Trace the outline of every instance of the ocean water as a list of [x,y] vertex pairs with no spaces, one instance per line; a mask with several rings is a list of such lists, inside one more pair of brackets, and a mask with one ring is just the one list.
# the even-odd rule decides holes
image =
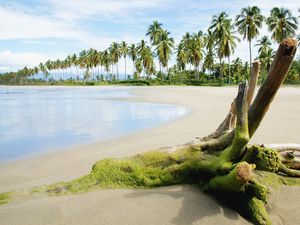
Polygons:
[[56,149],[62,149],[80,144],[88,143],[115,138],[134,132],[153,127],[180,117],[187,113],[187,109],[183,107],[165,104],[144,103],[119,100],[122,98],[131,96],[130,91],[135,88],[125,87],[20,87],[0,86],[0,162],[4,162],[22,158]]

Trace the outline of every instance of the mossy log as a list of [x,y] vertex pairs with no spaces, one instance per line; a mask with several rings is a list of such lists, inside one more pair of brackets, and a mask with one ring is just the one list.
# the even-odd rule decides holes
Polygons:
[[239,85],[237,96],[234,101],[226,118],[216,131],[205,138],[197,139],[185,144],[161,149],[123,159],[107,159],[99,161],[94,165],[90,174],[69,182],[64,182],[48,186],[46,189],[49,194],[54,195],[78,192],[82,192],[100,187],[140,187],[147,188],[184,183],[194,183],[201,184],[206,191],[230,202],[236,210],[255,224],[271,224],[265,206],[268,200],[269,188],[258,178],[259,170],[271,174],[278,174],[282,183],[294,182],[289,180],[283,181],[287,176],[300,177],[300,171],[294,170],[296,166],[295,159],[287,154],[279,154],[278,149],[262,145],[249,145],[248,143],[258,127],[288,72],[296,51],[297,43],[294,39],[286,39],[281,43],[265,81],[260,88],[253,102],[252,100],[259,70],[259,62],[254,62],[249,85],[246,81]]

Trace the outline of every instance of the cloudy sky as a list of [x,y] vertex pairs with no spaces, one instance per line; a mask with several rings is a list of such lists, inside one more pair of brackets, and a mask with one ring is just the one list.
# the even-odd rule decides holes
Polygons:
[[[83,49],[87,49],[91,47],[101,50],[105,49],[114,41],[120,42],[124,40],[128,43],[135,43],[145,38],[146,30],[153,20],[157,20],[162,23],[164,28],[169,30],[177,43],[185,32],[196,32],[200,30],[205,31],[210,25],[212,16],[223,11],[227,12],[232,19],[237,15],[242,7],[256,5],[260,7],[264,15],[268,16],[272,7],[283,7],[291,9],[294,16],[299,16],[298,10],[300,3],[296,0],[250,0],[246,1],[240,0],[166,0],[0,0],[0,72],[15,70],[26,65],[33,66],[50,59],[65,58],[68,54],[77,53]],[[238,46],[234,57],[239,57],[244,60],[248,60],[248,44],[243,40]],[[266,27],[262,28],[261,35],[269,34]]]

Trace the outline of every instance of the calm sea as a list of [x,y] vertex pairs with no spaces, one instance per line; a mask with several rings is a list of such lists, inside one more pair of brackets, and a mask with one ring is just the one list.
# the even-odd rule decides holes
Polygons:
[[0,162],[8,161],[23,158],[34,154],[46,152],[55,149],[61,149],[81,144],[110,139],[118,137],[147,128],[151,128],[183,116],[188,111],[183,107],[164,104],[142,103],[126,101],[121,101],[120,98],[131,96],[130,91],[135,88],[117,87],[18,87],[0,86]]

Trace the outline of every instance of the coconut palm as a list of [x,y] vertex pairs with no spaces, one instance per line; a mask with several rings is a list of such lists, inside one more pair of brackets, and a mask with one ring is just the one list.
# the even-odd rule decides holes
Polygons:
[[187,52],[184,46],[184,43],[182,42],[180,42],[177,47],[175,52],[176,54],[176,59],[179,70],[181,71],[185,70],[185,69],[187,62]]
[[171,33],[166,30],[163,30],[161,33],[160,38],[156,47],[158,58],[162,66],[168,70],[168,62],[170,58],[172,53],[172,49],[174,48],[174,39],[168,35]]
[[243,35],[243,39],[247,39],[249,43],[249,56],[250,62],[249,60],[250,69],[250,73],[251,73],[252,53],[252,49],[251,45],[252,39],[253,39],[259,35],[259,28],[261,28],[264,20],[264,16],[261,14],[261,10],[256,6],[251,7],[250,5],[249,7],[241,9],[241,13],[236,17],[236,25],[240,34]]
[[209,69],[210,71],[214,69],[214,65],[215,65],[214,61],[215,55],[214,47],[215,43],[215,37],[212,31],[208,29],[207,33],[204,36],[204,43],[206,50],[206,52],[203,64],[203,71],[206,71],[204,70]]
[[211,49],[209,49],[206,53],[203,64],[203,70],[206,71],[204,70],[209,69],[211,71],[213,70],[215,65],[214,60],[215,55],[213,50]]
[[151,44],[154,46],[158,44],[161,34],[163,30],[162,29],[162,24],[157,21],[153,21],[152,25],[150,25],[146,34],[148,36],[149,36]]
[[111,56],[111,60],[112,64],[115,64],[117,73],[117,80],[119,80],[119,76],[118,63],[119,60],[121,55],[119,45],[117,42],[113,42],[109,48],[109,49]]
[[183,47],[185,50],[187,59],[187,63],[191,64],[190,65],[190,71],[191,69],[192,64],[189,62],[191,62],[191,58],[190,53],[188,49],[191,41],[192,41],[192,35],[188,32],[186,32],[181,41],[182,45],[183,43]]
[[135,44],[131,44],[129,47],[128,52],[128,54],[132,61],[133,68],[132,72],[133,71],[132,73],[134,73],[135,66],[135,62],[137,58],[138,51],[136,46]]
[[266,36],[264,36],[260,39],[258,41],[256,45],[255,46],[259,47],[258,52],[259,54],[266,51],[271,48],[271,42],[268,37],[269,36],[264,35]]
[[228,80],[230,85],[230,62],[230,57],[234,52],[236,45],[236,41],[240,41],[240,39],[236,36],[234,35],[235,33],[233,24],[231,23],[231,19],[229,19],[225,21],[224,26],[224,32],[223,36],[221,40],[219,40],[219,47],[220,49],[219,54],[223,59],[223,57],[227,57],[228,59],[228,74],[229,78]]
[[215,38],[215,44],[217,47],[217,51],[219,59],[219,71],[221,74],[221,78],[223,75],[221,72],[222,68],[222,66],[221,62],[224,55],[222,52],[223,51],[223,47],[220,45],[223,44],[224,36],[226,33],[225,26],[227,22],[228,24],[228,15],[224,12],[219,13],[221,14],[215,15],[213,16],[212,20],[212,24],[209,28],[209,30],[212,30],[212,33]]
[[279,43],[285,38],[290,36],[294,36],[298,27],[297,25],[298,23],[297,18],[292,16],[292,14],[291,10],[283,8],[274,7],[271,11],[271,15],[267,18],[266,22],[268,26],[269,31],[272,32],[272,39],[278,42]]
[[111,62],[111,58],[108,50],[104,50],[102,58],[102,62],[101,64],[103,65],[106,72],[109,73],[110,66]]
[[234,74],[239,74],[242,68],[242,61],[238,56],[234,61],[233,59],[232,65],[232,69]]
[[128,54],[128,47],[126,42],[124,41],[122,41],[120,45],[120,54],[124,57],[125,71],[125,79],[127,79],[126,66],[127,66],[126,63],[126,58]]
[[191,41],[189,42],[188,46],[188,50],[190,58],[190,63],[194,66],[196,78],[199,79],[199,74],[197,73],[199,70],[199,66],[203,56],[203,52],[202,47],[203,45],[202,34],[200,33],[196,34],[194,34]]
[[262,64],[262,66],[266,67],[267,72],[268,72],[272,63],[273,59],[275,55],[275,51],[273,49],[269,48],[264,51],[262,51],[258,58],[259,58]]
[[148,79],[149,79],[149,76],[155,72],[154,59],[154,55],[149,46],[146,46],[146,47],[143,52],[141,56],[142,64],[144,68],[144,70],[146,74]]

